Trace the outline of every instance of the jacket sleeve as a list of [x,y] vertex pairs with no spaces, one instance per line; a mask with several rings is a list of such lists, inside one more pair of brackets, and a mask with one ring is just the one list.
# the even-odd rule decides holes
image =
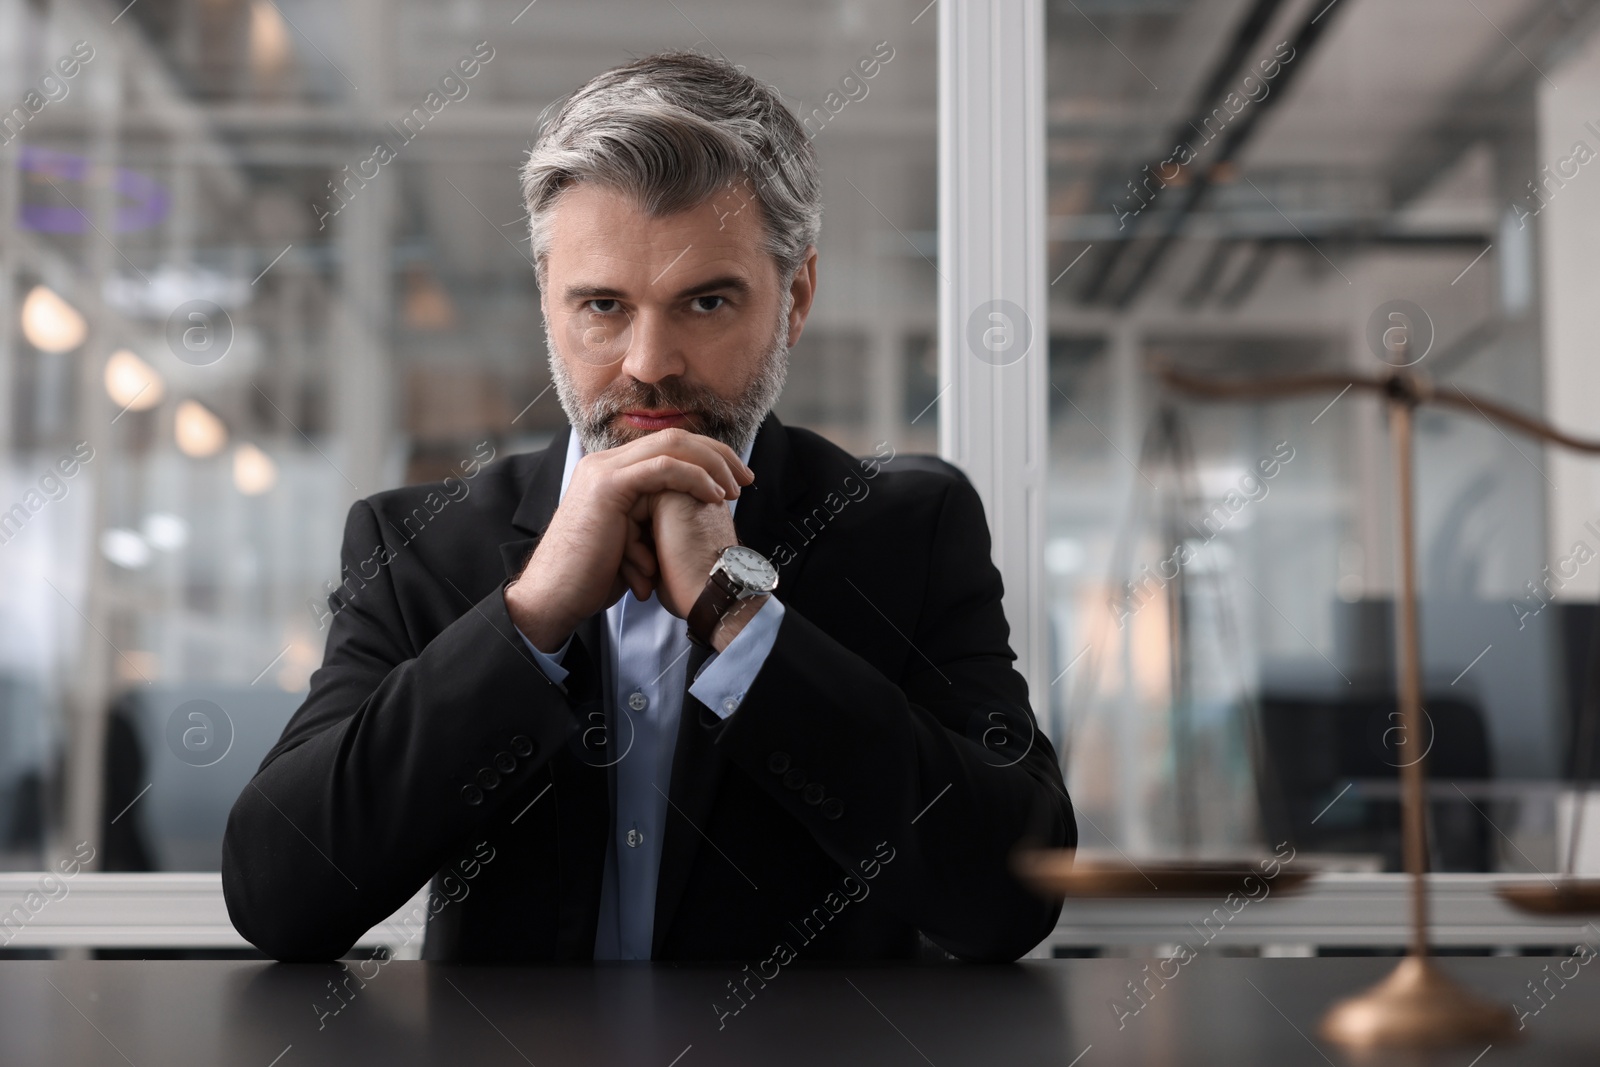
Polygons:
[[[980,499],[969,483],[952,480],[939,516],[920,613],[911,627],[884,620],[910,642],[905,676],[897,683],[789,606],[773,648],[739,710],[718,728],[717,744],[804,825],[825,851],[852,874],[889,855],[874,886],[904,918],[957,958],[987,961],[1015,960],[1050,934],[1062,905],[1034,896],[1010,873],[1010,852],[1021,839],[1053,847],[1075,847],[1076,827],[1055,754],[1029,709],[1026,682],[1014,668],[1002,606],[1002,581],[990,558],[989,537]],[[862,574],[852,583],[839,582],[840,597],[891,597]],[[862,602],[862,613],[883,612]]]
[[361,935],[391,914],[453,857],[562,745],[574,723],[567,696],[537,668],[506,612],[501,585],[475,603],[460,592],[460,616],[420,648],[414,648],[395,593],[395,554],[388,548],[372,505],[362,500],[349,513],[341,556],[346,583],[328,597],[332,618],[323,665],[313,676],[308,696],[231,810],[222,843],[222,881],[230,918],[243,936],[268,955],[283,961],[329,960],[344,955]]

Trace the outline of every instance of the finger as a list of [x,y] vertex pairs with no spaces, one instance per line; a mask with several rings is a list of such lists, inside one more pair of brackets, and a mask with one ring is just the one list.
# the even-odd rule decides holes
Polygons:
[[729,498],[737,498],[740,492],[743,467],[736,454],[723,443],[700,434],[686,434],[665,443],[667,447],[664,454],[702,466],[718,483]]
[[725,488],[729,497],[738,497],[740,486],[754,481],[753,473],[726,444],[704,435],[674,428],[656,432],[613,451],[617,453],[613,461],[625,465],[644,461],[665,455],[696,464],[704,468]]
[[657,569],[657,563],[654,552],[641,540],[634,539],[625,546],[623,563],[630,565],[639,573],[648,579],[653,579]]
[[648,600],[653,591],[654,583],[639,570],[630,559],[624,558],[619,573],[622,580],[633,593],[636,599],[642,602]]
[[733,448],[721,441],[704,435],[696,434],[691,436],[694,443],[704,447],[710,447],[728,467],[740,485],[748,484],[754,480],[753,472]]
[[[625,466],[614,473],[615,482],[636,504],[639,496],[673,490],[685,493],[707,503],[724,503],[728,496],[726,489],[702,466],[670,455],[663,454]],[[635,505],[630,505],[628,511],[632,513]]]

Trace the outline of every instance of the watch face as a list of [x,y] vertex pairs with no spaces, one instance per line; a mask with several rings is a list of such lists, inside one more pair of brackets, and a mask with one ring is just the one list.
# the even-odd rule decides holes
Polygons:
[[720,561],[722,570],[749,595],[771,592],[777,586],[778,574],[772,563],[758,552],[745,546],[733,545],[724,550]]

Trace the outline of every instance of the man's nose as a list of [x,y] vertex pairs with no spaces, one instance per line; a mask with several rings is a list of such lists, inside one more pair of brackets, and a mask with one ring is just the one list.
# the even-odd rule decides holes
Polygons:
[[649,311],[635,312],[631,325],[632,336],[622,367],[623,371],[639,381],[653,384],[665,378],[682,375],[687,369],[685,356],[680,340],[665,316]]

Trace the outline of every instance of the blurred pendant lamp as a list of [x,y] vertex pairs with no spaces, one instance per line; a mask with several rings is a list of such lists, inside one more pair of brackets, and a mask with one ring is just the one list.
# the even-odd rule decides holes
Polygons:
[[87,322],[81,313],[52,289],[42,284],[34,286],[24,299],[21,310],[21,325],[24,336],[31,345],[42,351],[55,354],[71,351],[83,343],[87,335]]

